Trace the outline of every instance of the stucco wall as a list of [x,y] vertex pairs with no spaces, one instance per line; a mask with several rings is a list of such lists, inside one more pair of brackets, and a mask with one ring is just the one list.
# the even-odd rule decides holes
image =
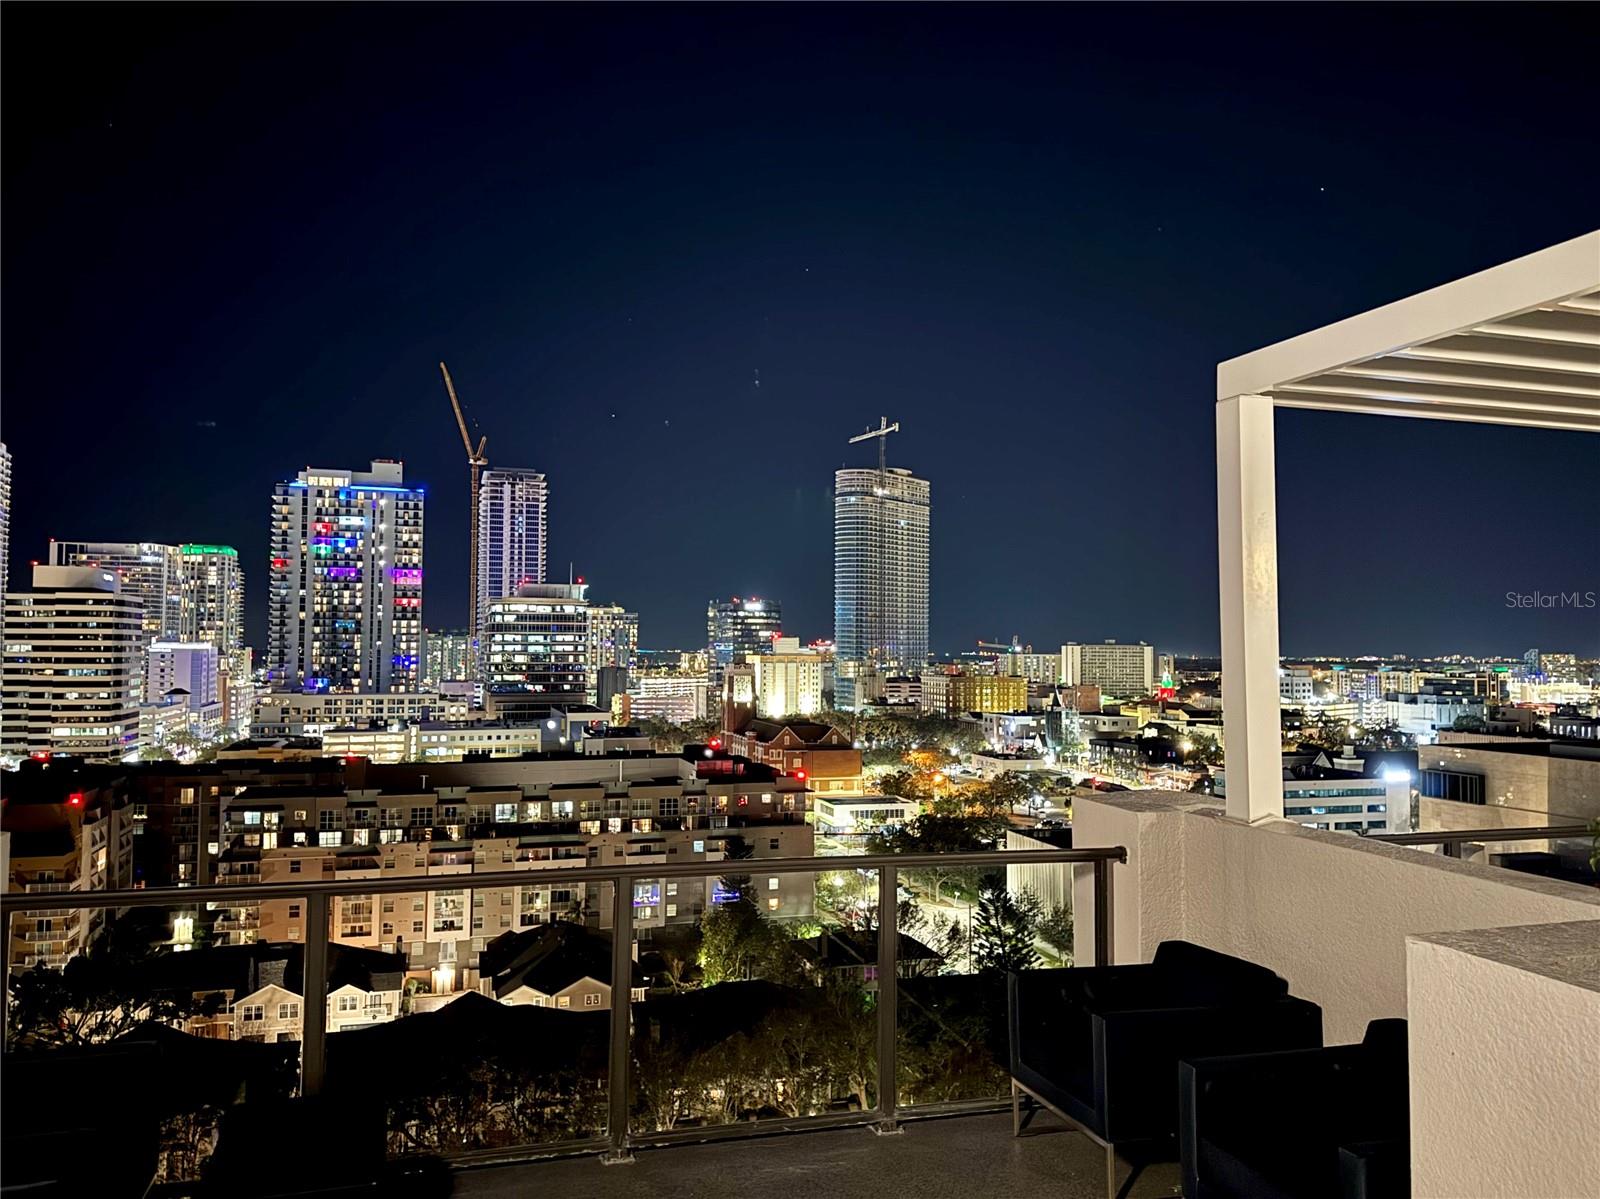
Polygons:
[[[1323,1006],[1326,1043],[1358,1041],[1370,1019],[1406,1015],[1406,936],[1452,930],[1600,919],[1600,890],[1559,883],[1344,834],[1308,829],[1284,820],[1252,825],[1226,820],[1215,807],[1137,796],[1080,800],[1074,811],[1074,845],[1126,845],[1130,862],[1113,873],[1113,926],[1116,962],[1148,961],[1161,939],[1180,937],[1267,965],[1288,979],[1294,992]],[[1075,869],[1077,961],[1092,962],[1092,893],[1086,866]]]
[[1466,1196],[1582,1196],[1600,1192],[1600,922],[1498,929],[1409,939],[1408,947],[1413,1195],[1420,1199]]

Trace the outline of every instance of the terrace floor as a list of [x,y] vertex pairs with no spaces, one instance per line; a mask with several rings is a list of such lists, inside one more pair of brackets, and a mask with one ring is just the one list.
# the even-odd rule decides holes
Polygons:
[[[900,1136],[881,1137],[864,1128],[802,1133],[698,1145],[641,1150],[632,1165],[604,1166],[591,1156],[462,1171],[456,1175],[454,1196],[469,1199],[551,1194],[568,1199],[660,1199],[677,1195],[697,1199],[879,1199],[892,1195],[912,1195],[922,1199],[955,1199],[1051,1196],[1055,1199],[1105,1199],[1104,1150],[1047,1113],[1038,1113],[1021,1138],[1012,1138],[1010,1113],[908,1122]],[[1179,1172],[1176,1163],[1153,1163],[1139,1173],[1128,1199],[1151,1199],[1179,1194]],[[1126,1161],[1119,1163],[1118,1185],[1126,1185],[1130,1168]]]

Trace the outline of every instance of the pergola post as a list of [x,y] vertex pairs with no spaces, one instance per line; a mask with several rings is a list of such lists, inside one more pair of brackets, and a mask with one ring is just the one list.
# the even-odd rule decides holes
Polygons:
[[1217,401],[1218,534],[1227,816],[1246,822],[1282,817],[1282,747],[1280,709],[1274,402],[1267,396],[1246,394]]

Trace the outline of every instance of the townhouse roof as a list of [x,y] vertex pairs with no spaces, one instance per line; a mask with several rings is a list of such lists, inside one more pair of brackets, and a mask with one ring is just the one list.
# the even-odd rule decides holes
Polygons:
[[[547,996],[565,990],[586,977],[609,986],[612,978],[610,941],[570,921],[556,921],[530,930],[505,933],[489,942],[480,954],[480,974],[491,978],[497,999],[526,986]],[[631,987],[645,986],[642,972],[635,962],[631,967]]]

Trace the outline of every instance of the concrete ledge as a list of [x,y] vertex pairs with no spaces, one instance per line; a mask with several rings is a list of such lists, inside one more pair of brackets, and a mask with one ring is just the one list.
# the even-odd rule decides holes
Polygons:
[[1575,1196],[1593,1193],[1600,1171],[1600,1140],[1594,1135],[1596,1114],[1600,1112],[1600,920],[1426,934],[1407,938],[1413,1193],[1416,1197],[1495,1196]]
[[[1406,936],[1488,928],[1600,920],[1600,889],[1556,881],[1346,834],[1310,829],[1285,820],[1248,825],[1225,818],[1207,798],[1144,792],[1077,800],[1073,813],[1076,845],[1125,845],[1129,864],[1113,868],[1113,939],[1116,962],[1148,961],[1160,940],[1179,937],[1259,962],[1286,976],[1295,992],[1322,1005],[1327,1043],[1359,1040],[1369,1019],[1406,1015]],[[1080,868],[1074,879],[1078,961],[1092,961],[1093,897],[1089,873]]]

